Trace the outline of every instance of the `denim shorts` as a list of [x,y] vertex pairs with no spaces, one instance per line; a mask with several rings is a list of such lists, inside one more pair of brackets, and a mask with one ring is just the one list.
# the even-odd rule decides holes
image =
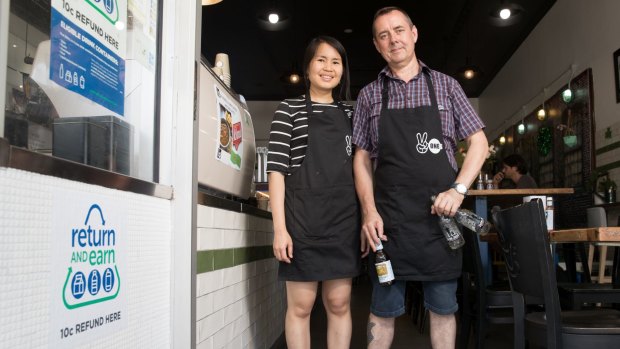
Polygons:
[[[405,297],[406,281],[398,280],[389,286],[381,286],[376,277],[370,277],[373,281],[373,289],[370,312],[379,317],[390,318],[397,317],[405,313]],[[458,309],[458,305],[456,297],[457,284],[457,279],[445,281],[423,281],[424,299],[425,308],[436,314],[443,315],[449,315],[455,313]]]

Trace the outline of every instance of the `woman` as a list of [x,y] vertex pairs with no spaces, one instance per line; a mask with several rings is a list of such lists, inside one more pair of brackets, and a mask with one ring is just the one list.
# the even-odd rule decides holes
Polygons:
[[317,293],[318,282],[322,280],[322,296],[328,319],[327,340],[329,349],[349,347],[351,334],[350,296],[352,278],[361,272],[359,213],[352,173],[351,123],[352,107],[341,102],[349,99],[349,74],[346,53],[342,45],[334,38],[322,36],[311,40],[306,49],[303,66],[306,94],[295,99],[288,99],[282,102],[275,113],[271,128],[268,157],[269,187],[274,228],[273,252],[279,262],[279,279],[286,281],[288,307],[285,322],[285,332],[288,348],[310,348],[310,316]]

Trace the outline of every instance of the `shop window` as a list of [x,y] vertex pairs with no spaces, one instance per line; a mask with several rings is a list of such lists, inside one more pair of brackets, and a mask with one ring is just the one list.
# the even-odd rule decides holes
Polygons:
[[149,181],[156,181],[157,149],[156,102],[158,58],[158,0],[10,0],[10,9],[4,115],[0,120],[4,127],[4,137],[13,145],[49,155],[74,161]]

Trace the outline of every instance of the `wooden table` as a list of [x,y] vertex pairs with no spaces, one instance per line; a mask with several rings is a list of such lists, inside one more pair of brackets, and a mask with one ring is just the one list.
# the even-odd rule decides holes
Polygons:
[[[498,204],[506,208],[523,202],[521,197],[537,195],[553,196],[574,194],[574,188],[539,188],[535,189],[501,189],[479,190],[469,190],[468,195],[463,207],[467,207],[467,202],[471,200],[470,197],[474,198],[474,209],[477,214],[488,220],[488,200],[492,200],[494,204]],[[484,240],[480,240],[480,250],[482,263],[488,285],[492,282],[492,267],[487,244]]]
[[[583,228],[559,230],[554,230],[549,232],[550,242],[557,244],[562,243],[589,243],[597,245],[620,246],[620,227],[598,227],[594,228]],[[614,283],[618,283],[620,280],[620,261],[615,256],[612,268],[612,279]],[[498,237],[496,232],[490,232],[489,234],[480,237],[480,240],[489,243],[498,243]]]
[[573,243],[586,242],[604,245],[616,245],[620,246],[620,227],[598,227],[596,228],[581,228],[577,229],[555,230],[549,233],[551,242],[556,243]]

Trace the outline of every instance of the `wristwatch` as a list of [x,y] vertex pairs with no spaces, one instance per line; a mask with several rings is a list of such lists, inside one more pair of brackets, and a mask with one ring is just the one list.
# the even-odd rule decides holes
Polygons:
[[454,182],[451,186],[451,188],[455,189],[457,193],[464,195],[462,196],[466,196],[468,192],[468,188],[463,184],[456,182]]

